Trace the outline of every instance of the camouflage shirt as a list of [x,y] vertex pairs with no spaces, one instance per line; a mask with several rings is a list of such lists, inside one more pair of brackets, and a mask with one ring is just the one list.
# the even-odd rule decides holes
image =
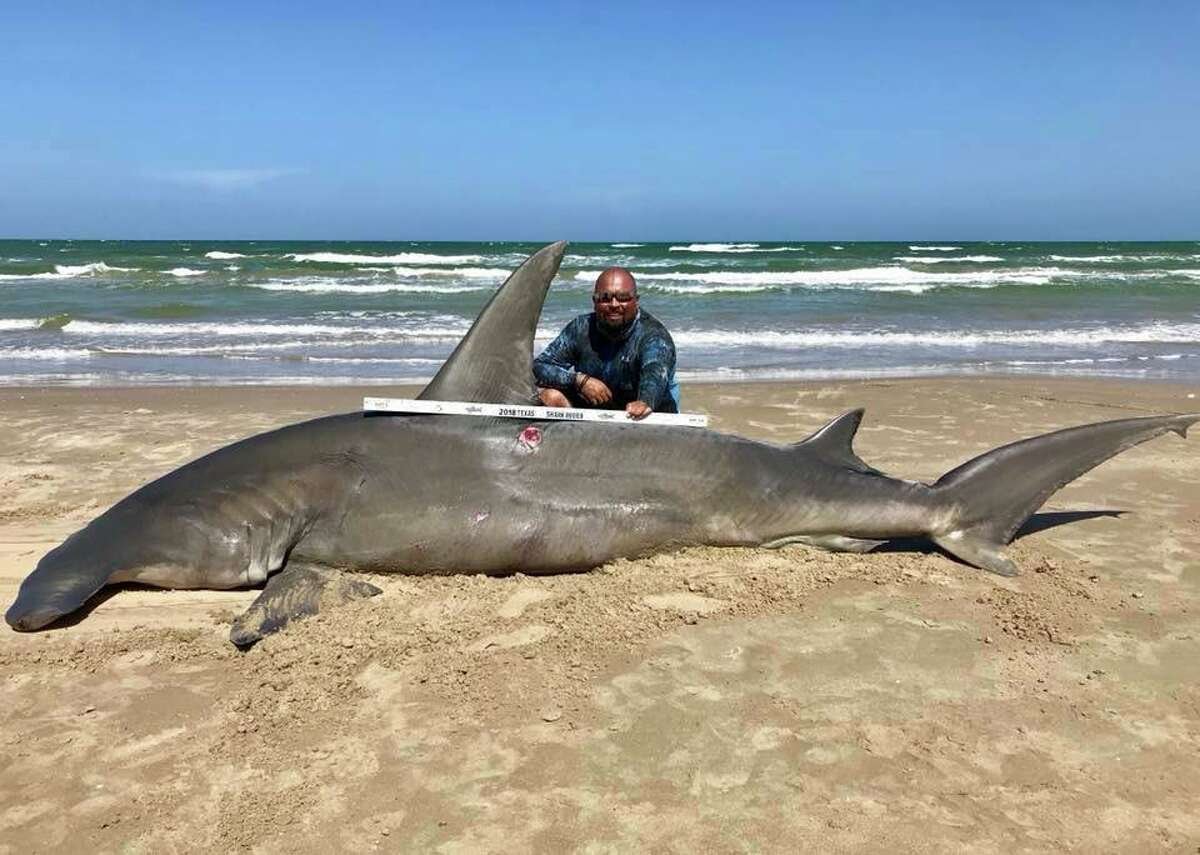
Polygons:
[[641,400],[657,412],[679,412],[672,394],[676,356],[674,343],[666,328],[649,313],[640,310],[634,320],[626,327],[614,333],[605,330],[593,313],[581,315],[570,322],[533,362],[533,371],[538,385],[563,391],[577,406],[590,406],[579,397],[576,385],[577,374],[581,372],[605,382],[614,395],[605,408],[622,409],[634,400]]

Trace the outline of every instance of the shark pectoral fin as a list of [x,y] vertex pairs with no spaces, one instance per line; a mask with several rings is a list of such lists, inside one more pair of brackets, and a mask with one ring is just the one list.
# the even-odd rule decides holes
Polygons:
[[375,586],[337,571],[305,564],[289,565],[268,580],[262,592],[246,611],[233,622],[229,639],[238,647],[247,648],[266,636],[283,628],[291,621],[358,599],[377,595],[383,592]]
[[835,552],[867,553],[886,541],[856,538],[840,535],[795,535],[781,538],[762,544],[762,548],[775,549],[790,544],[804,544]]
[[1010,577],[1018,575],[1017,565],[1003,554],[1003,545],[967,531],[957,531],[944,535],[936,536],[932,538],[935,543],[950,554],[971,565],[1002,576]]

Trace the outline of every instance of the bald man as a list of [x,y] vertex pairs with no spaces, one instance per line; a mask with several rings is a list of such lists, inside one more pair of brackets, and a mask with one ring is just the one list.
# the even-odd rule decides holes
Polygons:
[[636,282],[629,270],[611,266],[597,277],[592,297],[594,311],[574,318],[532,363],[542,405],[556,407],[576,406],[625,410],[633,419],[641,419],[653,412],[679,413],[678,387],[674,379],[676,352],[671,336],[659,321],[639,308]]

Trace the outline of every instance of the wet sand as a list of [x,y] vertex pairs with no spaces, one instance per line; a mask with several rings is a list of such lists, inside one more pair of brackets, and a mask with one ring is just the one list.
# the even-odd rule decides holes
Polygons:
[[[242,655],[226,642],[229,621],[256,592],[118,590],[73,624],[31,635],[0,629],[0,852],[638,851],[1196,851],[1200,835],[1200,442],[1171,435],[1128,451],[1053,496],[1011,548],[1024,575],[1001,580],[934,552],[895,550],[861,556],[833,555],[797,546],[776,551],[697,548],[562,577],[368,577],[384,595],[295,625]],[[350,388],[0,389],[0,602],[7,608],[21,579],[46,550],[143,482],[236,438],[311,416],[357,408],[364,390]],[[709,413],[717,429],[779,442],[800,439],[846,408],[868,407],[855,448],[864,460],[896,476],[931,479],[987,448],[1056,428],[1109,418],[1200,410],[1200,387],[1078,380],[959,378],[685,387],[685,409]],[[371,395],[412,393],[371,387]]]

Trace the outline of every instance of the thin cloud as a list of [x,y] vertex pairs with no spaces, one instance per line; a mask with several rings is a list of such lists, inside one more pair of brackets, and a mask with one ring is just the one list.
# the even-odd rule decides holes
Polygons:
[[215,191],[225,191],[245,189],[255,187],[270,181],[297,174],[302,171],[297,169],[275,168],[231,168],[221,169],[172,170],[154,173],[155,178],[173,183]]

